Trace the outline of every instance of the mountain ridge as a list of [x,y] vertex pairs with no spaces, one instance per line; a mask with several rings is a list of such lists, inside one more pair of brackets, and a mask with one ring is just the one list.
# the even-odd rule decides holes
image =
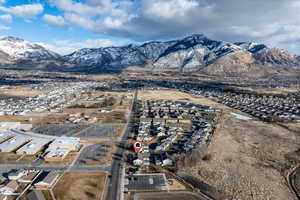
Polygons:
[[[91,73],[112,72],[121,72],[129,66],[137,66],[143,68],[149,68],[155,70],[185,72],[196,72],[214,75],[254,76],[256,75],[261,76],[270,75],[276,73],[291,73],[300,69],[300,57],[283,50],[262,44],[251,42],[239,42],[233,43],[211,39],[202,34],[195,34],[181,39],[162,42],[160,41],[151,41],[138,45],[130,44],[125,46],[117,47],[84,48],[75,51],[70,54],[62,56],[43,47],[36,44],[32,44],[25,40],[14,37],[6,37],[0,39],[0,63],[18,65],[24,63],[29,63],[33,65],[39,65],[41,69],[45,62],[47,66],[46,69],[51,69],[51,65],[55,65],[55,69],[68,70]],[[10,59],[5,60],[6,56]]]

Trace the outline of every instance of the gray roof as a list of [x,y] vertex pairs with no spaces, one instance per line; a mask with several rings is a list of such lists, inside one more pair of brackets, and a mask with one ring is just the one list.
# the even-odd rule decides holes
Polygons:
[[46,200],[42,192],[38,190],[33,190],[27,194],[27,199],[32,200]]

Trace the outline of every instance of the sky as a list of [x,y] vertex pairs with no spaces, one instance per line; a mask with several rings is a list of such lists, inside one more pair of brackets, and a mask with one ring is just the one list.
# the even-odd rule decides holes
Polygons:
[[287,50],[293,53],[300,54],[300,0],[294,0],[178,0],[0,0],[0,36],[14,36],[40,44],[63,55],[81,48],[93,48],[111,46],[118,46],[155,40],[163,41],[187,36],[193,34],[203,34],[212,39],[221,40],[231,42],[250,41],[262,43]]

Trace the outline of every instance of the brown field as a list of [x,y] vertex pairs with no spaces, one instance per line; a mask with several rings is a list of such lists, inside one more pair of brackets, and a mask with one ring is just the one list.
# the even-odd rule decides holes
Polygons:
[[26,116],[20,115],[6,115],[0,116],[0,122],[20,122],[24,124],[33,124],[33,126],[43,120],[44,118],[47,114],[42,114],[38,115],[24,115]]
[[36,160],[38,158],[34,155],[25,155],[21,157],[18,161],[25,162],[32,162]]
[[174,90],[140,90],[138,94],[138,98],[142,100],[167,100],[176,101],[189,102],[197,104],[206,105],[225,110],[233,110],[223,105],[215,102],[206,98],[200,97],[196,97],[189,94]]
[[1,164],[5,163],[6,162],[14,161],[18,160],[21,156],[22,155],[18,155],[14,153],[7,153],[1,152],[0,155],[0,160]]
[[105,173],[93,172],[82,172],[78,173],[68,172],[63,175],[63,176],[55,186],[53,190],[55,195],[56,200],[91,200],[100,199],[101,196],[103,192],[105,185],[106,174]]
[[9,86],[11,87],[7,87],[9,88],[2,91],[1,90],[1,94],[8,96],[15,97],[31,97],[36,96],[45,92],[41,91],[30,90],[29,88],[22,86]]
[[206,153],[211,158],[201,162],[197,166],[187,169],[192,175],[222,191],[236,199],[250,200],[253,199],[262,200],[266,199],[283,200],[281,199],[290,200],[295,199],[286,184],[285,177],[285,172],[291,164],[286,158],[287,155],[295,151],[299,148],[299,142],[297,142],[295,133],[289,131],[275,124],[268,124],[258,121],[244,121],[236,119],[225,113],[225,115],[218,125],[215,133]]
[[238,89],[247,90],[253,92],[255,92],[261,94],[284,94],[293,93],[299,91],[299,89],[295,88],[248,88],[238,87],[234,87]]

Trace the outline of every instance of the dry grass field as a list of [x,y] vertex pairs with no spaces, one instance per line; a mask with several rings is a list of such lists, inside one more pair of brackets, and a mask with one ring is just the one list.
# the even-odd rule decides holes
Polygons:
[[55,186],[53,190],[55,195],[56,200],[91,200],[100,199],[101,195],[102,195],[105,184],[106,175],[105,173],[93,172],[82,172],[78,173],[74,172],[68,172],[63,175],[63,176]]
[[43,91],[31,90],[28,88],[24,86],[11,86],[6,89],[2,91],[1,92],[0,94],[7,95],[5,96],[18,97],[31,97],[36,96],[40,94],[45,93]]
[[250,200],[254,199],[261,200],[267,199],[282,200],[292,200],[294,198],[286,184],[285,177],[285,171],[290,165],[286,159],[286,155],[297,150],[300,146],[297,142],[295,133],[289,131],[277,125],[264,123],[259,121],[245,121],[239,120],[227,114],[224,117],[219,123],[215,133],[207,151],[207,155],[209,155],[210,159],[203,161],[187,171],[198,178],[237,199]]
[[22,155],[18,155],[14,153],[7,153],[1,152],[0,155],[0,163],[2,164],[6,162],[14,161],[18,160],[21,156]]
[[233,110],[221,104],[219,104],[206,98],[198,97],[196,97],[192,95],[178,91],[174,90],[140,90],[138,94],[138,98],[141,100],[165,100],[178,101],[187,102],[204,105],[213,107],[225,110]]

